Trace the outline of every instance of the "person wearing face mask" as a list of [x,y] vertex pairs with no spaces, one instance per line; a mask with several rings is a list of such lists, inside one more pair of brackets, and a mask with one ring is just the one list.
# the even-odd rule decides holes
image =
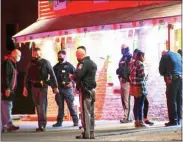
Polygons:
[[89,56],[86,56],[86,49],[84,46],[80,46],[77,48],[76,55],[78,62],[76,71],[73,77],[76,82],[76,87],[79,92],[79,96],[81,111],[81,119],[82,127],[84,130],[84,131],[81,135],[77,136],[76,135],[76,139],[93,139],[95,138],[94,131],[94,127],[95,117],[94,113],[95,99],[95,89],[97,84],[96,83],[96,77],[97,65],[91,60]]
[[58,127],[62,126],[63,119],[64,115],[64,100],[65,100],[69,109],[70,113],[71,117],[72,115],[72,121],[73,119],[74,126],[78,126],[78,117],[74,107],[74,96],[72,88],[74,84],[73,85],[73,81],[70,78],[70,77],[75,71],[75,70],[74,66],[70,63],[66,61],[66,52],[63,50],[62,50],[58,52],[58,61],[59,61],[53,68],[58,82],[59,92],[59,93],[55,95],[55,100],[58,106],[58,110],[57,121],[54,125],[53,123],[53,127]]
[[5,60],[2,64],[1,77],[1,93],[2,97],[1,104],[1,118],[2,122],[1,129],[2,127],[2,132],[7,132],[14,131],[19,129],[19,127],[13,125],[12,120],[12,112],[13,104],[14,92],[17,84],[17,69],[16,65],[18,61],[19,62],[21,58],[21,53],[18,49],[14,49],[11,53],[9,57],[8,55]]
[[[25,97],[29,94],[27,94],[27,90],[28,86],[31,86],[31,90],[32,96],[33,101],[36,108],[37,113],[38,117],[38,129],[37,127],[36,131],[45,131],[46,126],[47,122],[46,116],[47,112],[47,99],[48,85],[50,85],[53,90],[53,93],[56,94],[59,92],[58,89],[58,85],[56,77],[52,67],[49,61],[45,59],[41,58],[41,52],[40,48],[37,47],[33,49],[33,58],[27,67],[24,79],[24,85],[23,94]],[[49,78],[49,82],[48,80]]]
[[120,59],[118,69],[116,71],[116,75],[117,73],[120,82],[120,86],[121,100],[124,112],[123,119],[120,120],[120,123],[128,123],[132,122],[133,119],[132,116],[131,101],[129,93],[130,86],[129,81],[129,72],[130,74],[129,65],[132,58],[132,56],[129,51],[129,47],[124,44],[122,44],[121,48],[122,58]]

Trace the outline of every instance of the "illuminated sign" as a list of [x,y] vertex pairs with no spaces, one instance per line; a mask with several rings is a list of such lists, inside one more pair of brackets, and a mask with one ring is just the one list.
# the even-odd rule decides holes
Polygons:
[[65,9],[67,6],[67,1],[65,0],[54,0],[53,3],[53,8],[55,11],[58,10]]

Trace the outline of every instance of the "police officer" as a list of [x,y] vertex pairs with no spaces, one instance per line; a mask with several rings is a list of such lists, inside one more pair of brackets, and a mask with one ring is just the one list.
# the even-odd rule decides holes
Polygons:
[[[25,96],[27,96],[27,89],[29,85],[31,86],[32,98],[36,108],[38,117],[38,125],[39,127],[35,130],[38,131],[45,131],[45,129],[47,121],[46,117],[47,109],[47,97],[48,85],[52,85],[51,86],[53,90],[53,93],[57,94],[59,92],[58,90],[58,86],[57,82],[56,77],[49,61],[45,59],[41,58],[41,52],[40,48],[37,48],[37,47],[33,49],[33,58],[29,64],[28,65],[25,76],[23,94]],[[50,81],[48,81],[48,77],[50,76]]]
[[56,124],[53,125],[53,127],[57,127],[62,126],[63,119],[64,115],[64,100],[65,100],[69,109],[70,113],[71,117],[72,115],[72,121],[73,119],[74,126],[78,126],[78,119],[77,114],[74,107],[74,95],[72,89],[73,85],[73,81],[70,79],[70,75],[72,75],[75,71],[75,70],[74,66],[70,63],[66,61],[66,52],[63,50],[62,50],[58,52],[58,61],[59,61],[53,68],[58,82],[59,90],[59,94],[56,94],[55,99],[58,106],[58,113],[57,120]]
[[166,93],[167,100],[168,112],[169,122],[164,124],[167,126],[179,125],[181,124],[182,116],[182,67],[181,58],[180,54],[172,52],[173,51],[169,51],[165,53],[161,58],[159,66],[159,70],[160,74],[166,78],[166,88],[167,86]]
[[79,91],[80,104],[81,110],[81,117],[82,127],[84,128],[84,132],[80,136],[76,136],[77,139],[94,139],[94,122],[95,118],[94,113],[95,92],[96,84],[96,77],[95,79],[97,69],[97,65],[91,60],[89,56],[86,56],[86,49],[84,46],[80,46],[77,48],[76,55],[77,59],[79,63],[77,65],[76,74],[75,72],[74,78],[76,82],[76,87]]

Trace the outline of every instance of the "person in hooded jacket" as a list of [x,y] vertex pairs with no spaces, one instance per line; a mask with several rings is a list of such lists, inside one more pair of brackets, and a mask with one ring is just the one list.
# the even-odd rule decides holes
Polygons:
[[132,56],[129,51],[129,47],[124,44],[121,47],[122,58],[121,58],[119,62],[119,66],[117,70],[116,71],[116,75],[117,73],[120,83],[121,90],[120,88],[121,94],[121,98],[122,104],[124,111],[123,119],[119,121],[122,123],[127,123],[132,122],[133,118],[132,117],[132,111],[131,107],[129,91],[130,87],[129,80],[129,75],[130,71],[129,66]]
[[19,62],[21,58],[21,53],[18,49],[14,49],[9,56],[6,56],[4,62],[2,63],[1,80],[1,94],[2,98],[1,103],[1,113],[2,127],[2,132],[7,132],[14,131],[19,129],[19,127],[13,125],[12,118],[12,112],[14,96],[15,96],[14,92],[16,88],[17,84],[17,65],[16,67],[17,62]]

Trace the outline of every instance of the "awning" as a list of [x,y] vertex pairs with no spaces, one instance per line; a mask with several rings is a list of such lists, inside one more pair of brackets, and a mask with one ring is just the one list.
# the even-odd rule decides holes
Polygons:
[[150,19],[165,17],[178,16],[182,15],[181,14],[181,2],[179,1],[176,1],[172,2],[168,2],[161,4],[156,4],[147,6],[131,8],[116,9],[114,10],[102,11],[86,13],[74,15],[62,16],[54,18],[42,20],[36,22],[26,28],[15,35],[12,37],[21,40],[29,40],[32,38],[27,39],[26,36],[34,34],[34,38],[39,38],[40,35],[39,36],[35,36],[35,34],[39,34],[45,33],[56,32],[64,30],[75,29],[79,28],[96,26],[101,25],[106,25],[110,24],[123,23],[136,21]]

